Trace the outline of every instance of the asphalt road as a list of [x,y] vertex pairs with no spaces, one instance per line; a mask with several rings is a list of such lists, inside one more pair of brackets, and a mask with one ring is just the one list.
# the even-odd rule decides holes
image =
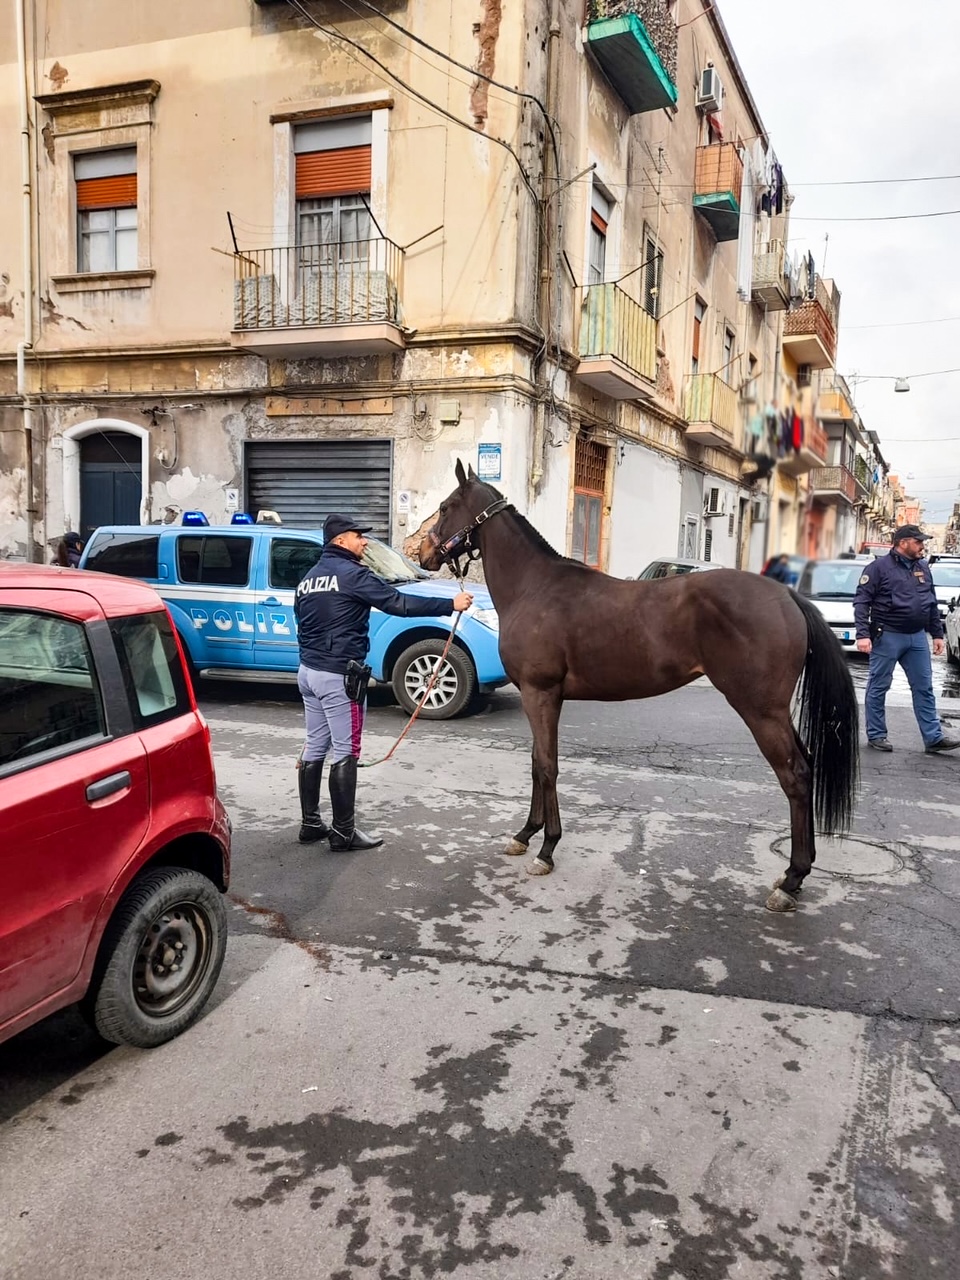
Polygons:
[[[95,1277],[393,1278],[592,1277],[901,1280],[957,1275],[960,1252],[960,1011],[957,909],[960,904],[960,758],[924,756],[903,685],[889,698],[892,756],[864,752],[862,794],[851,838],[824,842],[796,915],[770,915],[762,903],[785,858],[786,802],[740,721],[704,681],[651,704],[567,706],[562,720],[560,793],[565,830],[554,876],[534,880],[500,850],[527,813],[530,739],[514,691],[501,692],[472,719],[416,727],[393,761],[361,776],[361,819],[388,834],[382,850],[338,856],[296,843],[294,759],[301,739],[300,707],[292,691],[219,687],[204,693],[222,787],[236,826],[231,938],[224,974],[211,1010],[191,1032],[158,1051],[104,1049],[68,1011],[0,1048],[0,1274],[7,1280]],[[399,711],[375,693],[365,736],[365,756],[380,756],[404,724]],[[960,710],[957,685],[937,663],[943,711]]]

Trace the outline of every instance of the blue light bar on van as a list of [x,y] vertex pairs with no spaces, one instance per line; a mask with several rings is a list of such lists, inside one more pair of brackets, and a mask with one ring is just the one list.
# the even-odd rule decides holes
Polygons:
[[254,519],[249,513],[241,512],[236,512],[232,515],[230,523],[233,525],[251,525],[255,523]]
[[185,511],[182,516],[182,525],[187,526],[209,526],[209,521],[204,512],[200,511]]

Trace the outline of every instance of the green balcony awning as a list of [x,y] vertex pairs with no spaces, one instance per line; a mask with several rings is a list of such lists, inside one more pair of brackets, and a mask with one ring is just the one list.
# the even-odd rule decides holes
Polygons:
[[729,191],[710,194],[694,195],[693,202],[695,210],[705,217],[713,230],[717,240],[722,241],[737,239],[739,234],[740,212],[739,204],[734,193]]
[[619,17],[596,20],[589,23],[586,30],[587,44],[603,71],[627,106],[632,115],[676,105],[678,95],[676,87],[663,65],[640,17],[633,13]]

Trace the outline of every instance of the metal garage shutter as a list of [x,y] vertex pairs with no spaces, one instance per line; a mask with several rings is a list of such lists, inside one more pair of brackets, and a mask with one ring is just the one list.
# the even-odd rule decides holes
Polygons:
[[371,526],[374,536],[390,541],[392,441],[388,440],[301,440],[278,442],[248,442],[245,447],[247,508],[254,516],[259,509],[276,510],[286,526],[319,529],[328,514],[339,511],[353,516],[362,524]]

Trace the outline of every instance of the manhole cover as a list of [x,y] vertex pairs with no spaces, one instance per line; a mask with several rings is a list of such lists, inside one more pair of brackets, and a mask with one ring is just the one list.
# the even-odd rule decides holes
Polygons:
[[[853,837],[839,837],[817,836],[817,854],[814,867],[816,871],[844,879],[872,881],[896,876],[905,866],[905,859],[889,846]],[[774,841],[771,846],[772,851],[789,863],[790,837],[784,836]]]

